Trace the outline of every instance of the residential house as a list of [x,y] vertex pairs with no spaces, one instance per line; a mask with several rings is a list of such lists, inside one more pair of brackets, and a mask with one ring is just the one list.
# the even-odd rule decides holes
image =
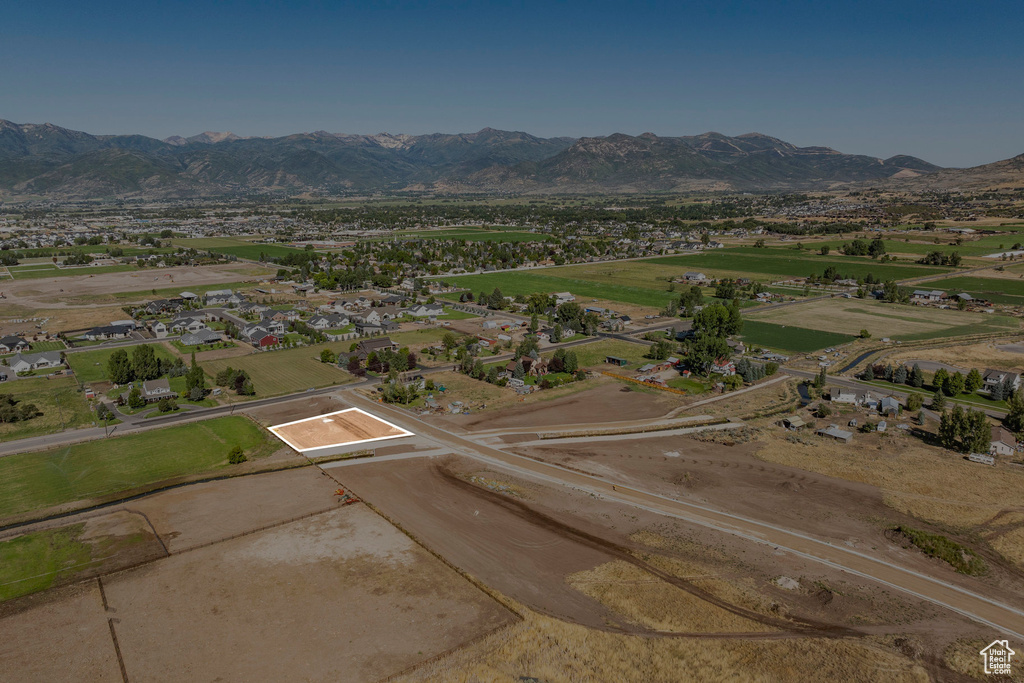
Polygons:
[[339,329],[349,324],[349,316],[342,314],[331,314],[327,315],[316,315],[310,318],[306,323],[312,328],[318,330]]
[[418,318],[429,317],[436,317],[444,315],[444,309],[442,305],[436,304],[430,305],[416,305],[411,307],[406,311],[410,316]]
[[900,411],[900,405],[898,400],[892,396],[887,396],[880,399],[878,410],[880,414],[887,415],[898,415]]
[[249,338],[252,345],[258,348],[264,348],[280,344],[281,340],[279,336],[266,332],[258,332]]
[[1001,426],[993,426],[991,429],[991,441],[989,451],[989,455],[1012,455],[1016,452],[1017,446],[1017,439],[1013,433]]
[[685,272],[683,275],[683,279],[687,281],[704,281],[708,279],[704,273],[700,272],[694,272]]
[[158,320],[150,322],[150,331],[158,338],[162,338],[168,336],[168,328],[167,324]]
[[[144,381],[140,387],[140,394],[146,403],[153,403],[165,398],[171,399],[178,397],[178,394],[171,389],[168,378],[159,378],[159,379]],[[121,393],[120,398],[122,403],[126,402],[130,393],[131,389]]]
[[25,351],[30,349],[30,343],[18,336],[11,335],[0,338],[0,352],[5,354],[10,353]]
[[193,317],[184,317],[173,320],[169,327],[170,331],[179,334],[183,334],[190,333],[195,334],[202,330],[209,329],[205,322],[199,318]]
[[364,361],[371,353],[378,352],[385,350],[398,351],[399,345],[386,336],[369,339],[364,339],[359,342],[355,352],[360,359]]
[[730,360],[718,359],[713,362],[711,368],[711,373],[721,374],[725,376],[731,376],[736,374],[736,369],[734,363]]
[[9,359],[8,365],[15,373],[24,372],[40,369],[63,367],[63,362],[61,358],[61,352],[57,351],[51,351],[32,354],[27,354],[17,353]]
[[211,329],[205,329],[193,334],[193,333],[183,334],[180,339],[180,343],[185,346],[196,346],[204,344],[218,343],[223,340],[221,333]]
[[912,298],[919,301],[932,302],[937,302],[947,297],[946,292],[939,290],[913,290]]
[[983,375],[983,382],[982,391],[990,391],[997,385],[1005,385],[1008,383],[1014,392],[1020,387],[1021,379],[1019,374],[1006,371],[991,369],[986,369]]
[[553,294],[556,300],[556,306],[561,306],[563,303],[574,302],[576,297],[569,292],[557,292]]
[[130,336],[133,328],[123,325],[110,325],[106,326],[101,326],[93,328],[85,333],[84,337],[91,341],[96,341],[110,339],[122,339]]

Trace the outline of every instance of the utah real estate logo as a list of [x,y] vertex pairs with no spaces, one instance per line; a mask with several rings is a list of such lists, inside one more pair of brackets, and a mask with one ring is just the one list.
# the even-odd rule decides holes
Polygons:
[[1011,657],[1016,654],[1010,647],[1007,640],[995,640],[979,652],[984,661],[984,673],[991,675],[1011,675]]

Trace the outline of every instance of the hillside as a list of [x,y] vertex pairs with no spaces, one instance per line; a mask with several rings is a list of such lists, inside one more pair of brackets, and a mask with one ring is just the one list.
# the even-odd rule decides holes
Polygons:
[[914,190],[988,190],[1024,188],[1024,153],[1012,158],[966,169],[945,169],[924,177],[917,177],[910,179],[895,178],[892,182],[896,188]]
[[498,192],[627,192],[701,189],[752,190],[825,188],[848,183],[914,178],[935,173],[941,169],[917,158],[899,155],[886,159],[846,154],[824,147],[799,147],[766,135],[754,133],[733,137],[715,133],[684,137],[611,135],[606,137],[541,138],[526,133],[485,128],[475,133],[412,135],[392,134],[360,135],[313,132],[274,138],[242,137],[226,132],[206,132],[189,137],[173,136],[163,141],[139,135],[93,135],[48,124],[17,124],[0,119],[0,197],[43,196],[55,198],[194,197],[259,192],[347,191],[422,189]]

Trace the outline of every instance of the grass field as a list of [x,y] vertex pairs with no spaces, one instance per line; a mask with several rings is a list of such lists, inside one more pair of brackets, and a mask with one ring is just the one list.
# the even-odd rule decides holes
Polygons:
[[[579,366],[611,371],[624,370],[634,370],[641,365],[651,361],[643,356],[649,350],[649,345],[643,345],[624,341],[611,340],[607,341],[599,341],[566,349],[576,353]],[[608,356],[614,356],[626,359],[630,363],[622,369],[618,366],[606,364],[604,359]],[[546,357],[552,354],[544,353]]]
[[649,287],[647,280],[631,279],[627,272],[643,268],[635,265],[642,262],[629,262],[630,268],[615,268],[615,275],[601,276],[597,273],[576,268],[565,268],[459,276],[445,279],[448,283],[471,290],[475,296],[481,291],[489,293],[498,287],[504,295],[512,295],[569,291],[582,300],[592,298],[662,309],[669,300],[679,295],[668,291],[668,282],[661,281],[659,289],[654,288],[653,278]]
[[106,266],[89,266],[62,268],[58,268],[54,266],[17,266],[9,269],[14,279],[19,280],[58,277],[92,275],[139,270],[136,266],[128,264]]
[[952,269],[911,264],[883,264],[865,257],[822,256],[806,251],[801,252],[789,249],[743,247],[728,249],[720,249],[689,255],[681,255],[657,258],[647,262],[663,265],[675,266],[682,270],[697,270],[713,276],[744,277],[762,280],[778,279],[779,276],[804,277],[814,274],[821,275],[828,266],[834,266],[841,276],[859,279],[871,274],[882,281],[892,279],[898,280],[948,272]]
[[174,245],[206,251],[231,255],[241,258],[259,261],[261,254],[269,258],[281,258],[294,253],[304,253],[303,249],[274,244],[266,244],[249,242],[244,240],[227,238],[194,238],[173,240]]
[[873,300],[847,299],[836,298],[809,302],[797,305],[753,311],[744,315],[747,322],[769,323],[847,335],[858,335],[862,329],[867,329],[875,338],[888,337],[904,341],[910,341],[1003,331],[1013,331],[1019,328],[1017,320],[1011,317],[907,305],[887,304]]
[[299,392],[309,388],[317,388],[346,383],[353,379],[351,375],[334,365],[320,363],[319,354],[324,345],[337,351],[343,349],[347,351],[350,341],[338,343],[259,353],[225,359],[207,361],[201,364],[206,373],[212,378],[219,372],[228,367],[245,370],[251,378],[257,398]]
[[509,228],[501,229],[490,229],[466,227],[439,230],[408,230],[396,232],[395,237],[409,239],[445,239],[475,241],[498,242],[548,241],[552,239],[550,235],[533,233],[525,229],[518,230]]
[[110,495],[175,477],[213,470],[227,465],[227,452],[235,445],[241,446],[249,457],[267,455],[278,447],[263,430],[246,418],[232,416],[107,439],[82,443],[40,453],[18,454],[0,458],[0,518],[86,499]]
[[972,276],[946,278],[929,282],[925,286],[930,289],[938,289],[950,292],[966,292],[977,298],[989,300],[995,303],[1015,305],[1024,305],[1024,279],[1006,278],[991,278]]
[[72,429],[92,424],[93,415],[88,404],[75,379],[71,377],[47,378],[22,378],[5,382],[0,385],[0,394],[12,394],[18,402],[35,404],[43,414],[26,421],[0,424],[0,440],[6,441],[59,432],[65,429]]
[[30,533],[0,543],[0,602],[44,590],[52,585],[59,572],[88,563],[92,558],[92,546],[78,539],[86,525],[82,523],[61,528]]
[[855,337],[851,335],[758,321],[746,319],[741,337],[749,345],[761,346],[782,351],[798,353],[806,353],[852,341]]
[[63,342],[54,340],[55,341],[49,341],[31,342],[31,352],[34,353],[49,351],[65,350],[65,346]]
[[[99,349],[87,351],[76,351],[67,354],[68,363],[81,383],[87,383],[107,380],[107,364],[110,356],[116,349]],[[176,356],[170,352],[163,343],[148,344],[153,348],[155,354],[158,359],[173,360]],[[126,351],[130,360],[135,346],[120,347]]]

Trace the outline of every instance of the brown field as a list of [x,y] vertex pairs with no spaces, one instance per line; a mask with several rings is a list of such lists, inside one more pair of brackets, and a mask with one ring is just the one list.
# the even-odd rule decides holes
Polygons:
[[378,680],[512,622],[516,617],[361,504],[339,507],[332,490],[338,485],[314,467],[179,488],[144,498],[125,506],[150,519],[170,551],[170,556],[102,578],[102,593],[95,580],[32,596],[0,614],[0,653],[8,680],[63,680],[71,670],[79,680],[122,681],[112,635],[116,637],[129,680]]
[[[1020,341],[1007,339],[991,342],[959,346],[947,346],[936,348],[908,349],[898,351],[886,356],[882,362],[895,364],[916,360],[925,360],[944,363],[969,369],[978,368],[981,372],[985,367],[1020,372],[1024,369],[1024,345],[1017,351],[1013,350],[1015,345],[1021,345]],[[1010,350],[999,348],[1005,346]]]
[[269,431],[300,451],[304,451],[332,446],[409,436],[409,432],[356,408],[350,408],[338,412],[306,418],[295,422],[270,427]]

